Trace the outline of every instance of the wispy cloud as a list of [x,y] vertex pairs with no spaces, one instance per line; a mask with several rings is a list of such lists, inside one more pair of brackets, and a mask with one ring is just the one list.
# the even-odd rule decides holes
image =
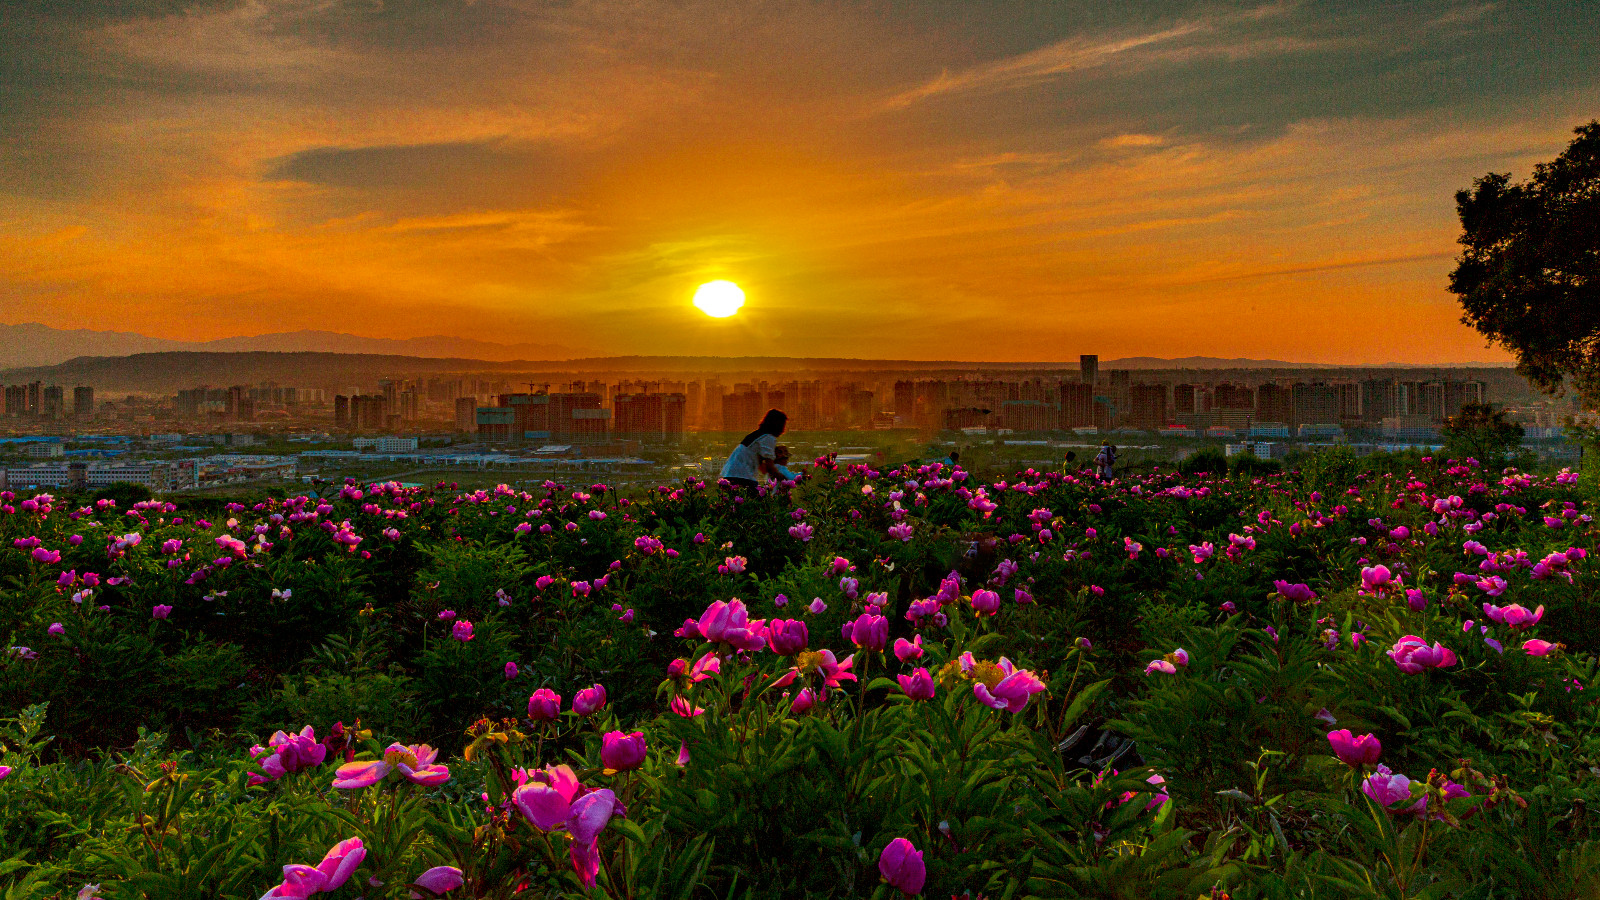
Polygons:
[[922,85],[896,93],[881,104],[886,110],[902,109],[942,95],[1000,92],[1029,86],[1064,74],[1095,69],[1130,58],[1178,61],[1204,56],[1240,59],[1266,54],[1295,52],[1330,46],[1330,41],[1277,34],[1236,34],[1241,27],[1249,29],[1282,17],[1290,5],[1274,3],[1178,21],[1164,28],[1124,34],[1075,35],[1034,50],[955,71],[946,71]]
[[1208,30],[1209,26],[1201,22],[1192,22],[1153,32],[1108,40],[1098,40],[1074,37],[1025,53],[955,72],[944,72],[929,82],[890,97],[883,105],[889,109],[900,109],[937,96],[956,93],[1006,90],[1035,83],[1060,74],[1102,66],[1119,55],[1137,49],[1170,42]]

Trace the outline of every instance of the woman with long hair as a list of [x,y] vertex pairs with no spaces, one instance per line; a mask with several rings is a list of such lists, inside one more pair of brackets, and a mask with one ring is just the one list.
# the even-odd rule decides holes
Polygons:
[[778,409],[769,409],[756,429],[744,437],[731,453],[721,471],[721,478],[741,488],[755,488],[763,477],[777,479],[779,475],[776,470],[776,439],[786,431],[787,415]]

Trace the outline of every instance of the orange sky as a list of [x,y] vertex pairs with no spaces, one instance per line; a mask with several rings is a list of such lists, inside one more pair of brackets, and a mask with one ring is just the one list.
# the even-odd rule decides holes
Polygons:
[[[1349,363],[1506,361],[1463,325],[1445,285],[1457,232],[1452,193],[1491,169],[1524,176],[1600,109],[1600,17],[1594,4],[1515,6],[1476,2],[1377,4],[827,3],[591,2],[242,0],[105,13],[100,3],[29,1],[0,39],[0,319],[198,339],[310,328],[396,338],[436,334],[557,344],[579,355],[658,353],[1025,360],[1203,355]],[[695,285],[720,277],[747,290],[746,310],[731,320],[708,320],[689,304]]]

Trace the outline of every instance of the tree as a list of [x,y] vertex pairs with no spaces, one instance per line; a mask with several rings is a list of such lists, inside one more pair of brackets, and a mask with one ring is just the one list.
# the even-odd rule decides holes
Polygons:
[[1485,404],[1467,403],[1457,415],[1449,418],[1439,430],[1447,449],[1453,456],[1474,458],[1484,461],[1500,461],[1520,446],[1524,435],[1522,425],[1506,420],[1504,410],[1497,410]]
[[1512,184],[1509,174],[1488,174],[1455,196],[1463,231],[1459,241],[1464,249],[1448,285],[1462,305],[1463,321],[1514,354],[1519,372],[1544,391],[1560,394],[1569,383],[1587,404],[1600,404],[1600,120],[1575,129],[1576,138],[1556,160],[1536,166],[1530,181]]

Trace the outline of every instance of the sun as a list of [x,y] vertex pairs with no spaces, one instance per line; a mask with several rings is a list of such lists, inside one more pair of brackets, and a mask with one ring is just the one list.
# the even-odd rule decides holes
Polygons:
[[694,306],[710,317],[719,318],[731,317],[738,312],[745,302],[745,293],[734,282],[723,280],[716,280],[700,285],[696,291],[693,301]]

